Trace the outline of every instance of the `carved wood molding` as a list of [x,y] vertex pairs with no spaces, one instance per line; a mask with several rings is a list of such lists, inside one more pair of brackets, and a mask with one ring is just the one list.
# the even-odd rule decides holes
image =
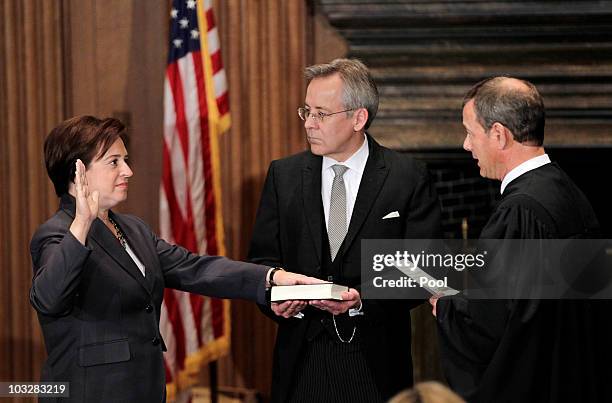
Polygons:
[[551,1],[542,2],[524,1],[418,1],[318,0],[315,11],[325,15],[347,42],[349,56],[360,58],[372,69],[381,94],[380,110],[370,132],[385,144],[403,149],[459,146],[464,138],[461,123],[461,100],[466,90],[480,79],[495,75],[509,75],[524,78],[537,85],[544,97],[548,118],[546,145],[612,145],[612,1],[583,1],[579,2]]

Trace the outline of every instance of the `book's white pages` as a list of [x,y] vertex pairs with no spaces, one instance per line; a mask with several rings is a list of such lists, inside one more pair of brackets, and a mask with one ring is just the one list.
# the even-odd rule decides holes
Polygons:
[[333,283],[321,283],[319,284],[297,285],[286,285],[275,286],[271,288],[271,301],[275,302],[287,300],[321,300],[325,299],[332,300],[342,300],[341,293],[348,291],[349,287],[335,284]]

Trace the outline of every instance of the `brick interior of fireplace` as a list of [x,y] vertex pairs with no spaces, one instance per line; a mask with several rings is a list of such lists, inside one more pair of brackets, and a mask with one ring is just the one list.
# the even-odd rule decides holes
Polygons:
[[[462,150],[452,149],[435,149],[437,150],[410,152],[417,158],[427,163],[441,203],[443,232],[444,237],[452,239],[469,238],[476,238],[484,226],[499,196],[500,182],[481,178],[477,167],[470,154]],[[612,162],[612,148],[605,147],[591,148],[567,148],[548,148],[547,152],[581,188],[593,206],[600,222],[604,236],[612,239],[612,170],[609,166]]]

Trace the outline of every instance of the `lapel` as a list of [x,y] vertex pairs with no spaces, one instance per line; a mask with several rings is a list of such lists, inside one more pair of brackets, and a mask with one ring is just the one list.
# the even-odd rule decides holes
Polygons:
[[322,226],[322,210],[321,187],[321,179],[322,157],[310,154],[306,157],[307,161],[302,170],[302,189],[304,208],[307,223],[310,229],[311,235],[314,242],[316,255],[320,263],[322,253],[321,248]]
[[[150,287],[147,281],[126,251],[111,232],[99,218],[96,218],[92,224],[87,239],[93,241],[100,246],[101,250],[108,255],[119,264],[119,266],[131,276],[150,294],[152,286]],[[64,194],[61,199],[61,208],[73,219],[76,207],[74,197],[68,194]],[[133,241],[128,238],[130,245],[135,249],[137,244],[139,249],[141,248],[137,241],[136,246]],[[134,236],[132,240],[137,240],[139,236]],[[116,215],[112,214],[112,218],[115,219]],[[123,230],[126,226],[119,227]],[[144,264],[145,260],[141,260]]]
[[371,136],[367,135],[369,147],[369,154],[364,171],[353,210],[347,233],[338,253],[343,255],[350,247],[360,230],[381,190],[388,174],[389,170],[385,163],[381,148]]
[[[117,215],[111,211],[109,213],[124,234],[133,252],[144,266],[145,270],[144,280],[146,284],[145,287],[150,294],[152,292],[155,281],[155,274],[157,271],[153,269],[158,265],[157,259],[150,259],[157,255],[155,250],[151,250],[151,246],[145,242],[146,239],[134,228],[125,221],[121,215]],[[142,274],[128,254],[129,261],[134,268],[135,266],[137,270],[134,274],[137,280],[142,280],[143,278]],[[121,246],[120,248],[124,253],[125,251]],[[127,252],[123,254],[127,256]]]

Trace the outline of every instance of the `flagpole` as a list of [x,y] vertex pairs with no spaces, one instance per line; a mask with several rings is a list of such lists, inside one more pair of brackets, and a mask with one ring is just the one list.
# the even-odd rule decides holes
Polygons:
[[213,361],[208,364],[209,370],[210,393],[211,403],[218,403],[218,369],[216,361]]

